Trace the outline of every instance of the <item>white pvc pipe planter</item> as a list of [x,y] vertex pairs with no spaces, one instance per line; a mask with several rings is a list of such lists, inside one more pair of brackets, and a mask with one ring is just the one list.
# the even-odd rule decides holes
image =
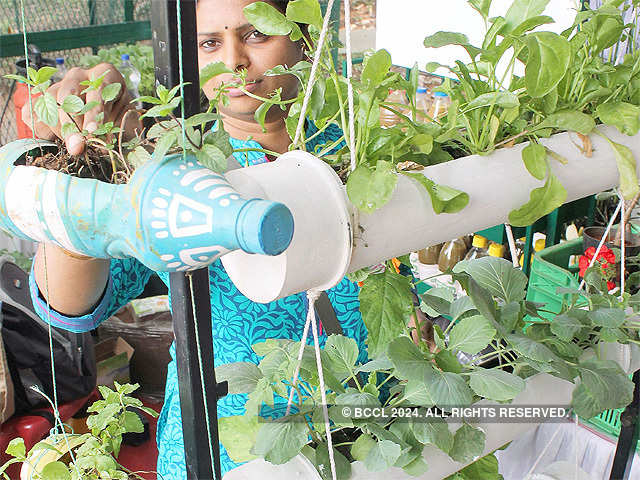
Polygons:
[[[456,188],[469,194],[469,205],[457,214],[434,214],[427,192],[416,182],[400,174],[392,199],[384,207],[370,214],[356,213],[332,168],[308,153],[296,151],[286,153],[276,162],[227,172],[226,177],[235,189],[246,196],[254,196],[284,203],[292,211],[295,222],[295,231],[291,245],[283,254],[273,257],[234,252],[222,257],[222,261],[234,284],[249,298],[258,302],[266,302],[314,287],[329,288],[339,281],[345,272],[349,272],[475,231],[506,222],[509,212],[527,202],[531,190],[544,184],[527,173],[521,158],[522,145],[501,149],[488,156],[475,155],[424,168],[424,175],[436,182]],[[587,157],[573,144],[580,141],[574,134],[564,133],[541,141],[544,145],[568,159],[567,166],[551,160],[552,169],[567,191],[567,202],[617,186],[619,178],[614,154],[607,140],[592,134],[593,156]],[[600,130],[614,141],[628,146],[636,157],[640,159],[640,134],[632,137],[620,134],[617,129],[604,127]]]

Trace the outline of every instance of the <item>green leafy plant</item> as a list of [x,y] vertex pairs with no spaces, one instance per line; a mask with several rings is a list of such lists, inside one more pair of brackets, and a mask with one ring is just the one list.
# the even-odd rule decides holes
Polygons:
[[[452,318],[446,329],[434,328],[435,350],[423,339],[414,335],[407,314],[394,317],[382,311],[380,323],[367,323],[369,361],[360,364],[357,342],[344,336],[330,335],[321,354],[339,478],[350,479],[350,463],[360,459],[370,471],[382,471],[395,465],[411,475],[423,474],[427,466],[421,454],[426,444],[434,445],[459,462],[470,462],[484,451],[484,433],[466,422],[453,433],[444,420],[424,421],[424,413],[400,418],[352,418],[343,414],[343,407],[385,407],[389,410],[407,406],[419,408],[438,407],[446,412],[453,407],[469,407],[484,398],[496,403],[511,402],[525,387],[525,379],[541,371],[577,384],[571,400],[574,412],[587,419],[605,410],[623,407],[632,401],[633,383],[617,363],[599,357],[599,345],[609,342],[640,343],[636,316],[625,313],[626,309],[640,310],[639,296],[626,293],[621,298],[607,294],[606,281],[595,267],[586,274],[588,291],[558,291],[572,298],[552,320],[543,319],[544,306],[525,300],[527,277],[503,258],[486,257],[458,264],[451,273],[468,294],[454,300],[435,289],[421,296],[423,307]],[[289,340],[268,340],[252,347],[261,360],[258,365],[246,361],[217,367],[217,377],[229,381],[230,393],[248,393],[245,416],[220,419],[223,443],[234,461],[246,461],[258,455],[273,463],[284,463],[302,452],[314,462],[323,478],[330,478],[319,382],[313,347],[305,346],[297,385],[293,381],[300,343]],[[380,284],[408,281],[389,269],[374,276]],[[292,388],[295,407],[289,417],[258,420],[257,414],[282,416]],[[494,460],[488,459],[453,478],[464,478],[477,469],[491,471]]]
[[84,434],[63,433],[59,430],[33,446],[27,454],[23,438],[15,438],[8,445],[6,453],[14,457],[0,467],[0,472],[5,479],[9,479],[6,473],[6,468],[15,463],[23,463],[23,468],[30,468],[31,478],[42,480],[70,480],[143,479],[139,475],[130,471],[118,463],[116,459],[120,451],[123,434],[128,433],[141,433],[144,429],[142,422],[135,410],[139,410],[157,418],[157,412],[143,405],[141,401],[129,395],[140,386],[128,384],[121,385],[115,382],[115,390],[102,386],[98,387],[103,399],[95,402],[87,409],[91,414],[87,420],[87,425],[92,432]]

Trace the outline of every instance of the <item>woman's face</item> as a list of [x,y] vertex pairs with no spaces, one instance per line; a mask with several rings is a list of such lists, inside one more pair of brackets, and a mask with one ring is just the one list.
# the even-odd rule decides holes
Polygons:
[[[298,88],[297,79],[293,75],[277,76],[264,76],[264,72],[280,64],[291,66],[303,59],[303,50],[301,44],[293,42],[286,36],[267,36],[260,33],[248,22],[243,13],[243,8],[256,0],[199,0],[197,6],[198,53],[200,69],[212,62],[222,61],[230,69],[234,71],[247,70],[247,90],[259,96],[268,98],[273,91],[282,86],[282,99],[291,99],[297,95]],[[247,96],[237,89],[228,90],[229,106],[220,106],[220,110],[224,115],[244,120],[253,121],[253,115],[262,102]],[[227,83],[234,82],[232,75],[219,75],[208,82],[204,87],[204,92],[209,98],[213,97],[214,89],[223,82]],[[270,110],[268,120],[273,120],[275,116],[282,116],[287,114],[280,109],[275,107]]]

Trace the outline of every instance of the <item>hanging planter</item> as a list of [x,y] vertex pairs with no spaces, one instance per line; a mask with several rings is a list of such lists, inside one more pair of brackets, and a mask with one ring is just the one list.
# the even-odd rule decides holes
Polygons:
[[248,252],[276,255],[288,247],[293,231],[293,220],[289,211],[284,205],[257,199],[244,200],[221,176],[204,167],[192,156],[172,155],[145,164],[137,169],[127,184],[115,185],[92,179],[76,178],[56,171],[24,166],[24,156],[57,147],[51,143],[28,139],[15,141],[0,148],[0,213],[0,228],[20,237],[40,242],[50,242],[75,253],[100,258],[135,257],[155,271],[186,271],[204,267],[220,256],[234,249],[244,249]]

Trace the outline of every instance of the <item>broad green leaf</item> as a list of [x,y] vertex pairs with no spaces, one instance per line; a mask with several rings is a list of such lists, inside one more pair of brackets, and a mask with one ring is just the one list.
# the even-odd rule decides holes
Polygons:
[[635,135],[640,129],[640,107],[624,102],[616,102],[612,103],[604,103],[597,106],[596,113],[603,124],[615,126],[618,130],[627,135]]
[[332,371],[336,374],[343,374],[347,375],[353,371],[359,354],[358,346],[355,340],[341,335],[331,335],[327,338],[324,350],[330,359]]
[[394,339],[389,345],[387,354],[392,363],[395,368],[395,373],[398,378],[405,380],[421,380],[423,377],[423,372],[425,368],[430,368],[430,361],[426,359],[424,355],[411,339],[405,336]]
[[58,71],[56,67],[45,66],[38,69],[35,80],[35,83],[40,84],[44,83],[51,79],[56,72]]
[[222,417],[218,419],[219,431],[221,442],[232,460],[237,463],[249,461],[257,457],[250,453],[251,446],[255,443],[258,432],[261,426],[256,415],[246,415],[244,416],[238,416]]
[[250,362],[236,362],[222,365],[215,368],[216,378],[219,381],[228,381],[228,392],[231,394],[240,394],[252,392],[256,388],[258,381],[264,377],[258,366]]
[[37,98],[34,104],[34,111],[38,120],[53,128],[58,124],[58,106],[55,98],[50,92],[46,92]]
[[468,0],[469,5],[480,13],[484,17],[488,17],[489,13],[490,5],[491,7],[492,0]]
[[359,436],[351,447],[351,454],[355,461],[364,461],[368,454],[371,449],[375,446],[377,442],[371,435],[363,433],[363,434]]
[[104,102],[109,102],[115,100],[119,94],[121,90],[121,83],[112,83],[105,86],[102,90],[101,95]]
[[579,373],[582,380],[573,393],[572,404],[577,414],[584,418],[591,418],[605,410],[624,407],[632,401],[634,384],[615,361],[607,360],[591,360],[581,363],[578,367]]
[[123,415],[123,426],[127,432],[140,433],[144,431],[144,426],[139,416],[135,412],[129,411],[125,411]]
[[528,93],[534,98],[543,97],[555,88],[565,75],[570,62],[571,48],[568,40],[561,36],[551,32],[538,32],[527,35],[527,43],[529,55],[526,63],[525,74],[525,85]]
[[547,155],[545,147],[537,143],[531,143],[522,150],[522,157],[526,168],[532,176],[540,180],[544,179],[547,173],[547,164],[546,159]]
[[453,445],[449,453],[450,457],[455,460],[462,463],[468,463],[483,453],[485,444],[485,434],[480,430],[466,423],[465,423],[455,432]]
[[[200,70],[199,75],[200,86],[201,88],[208,82],[213,78],[219,75],[226,73],[234,73],[221,61],[213,62],[208,64]],[[251,5],[255,5],[263,2],[257,2]]]
[[227,170],[227,158],[221,150],[214,145],[204,144],[201,150],[196,152],[196,157],[203,166],[215,172],[222,173]]
[[625,313],[622,309],[608,308],[601,308],[587,313],[587,318],[592,321],[594,325],[603,327],[614,328],[620,327],[624,324],[626,317]]
[[348,388],[347,392],[337,395],[335,399],[336,405],[361,406],[363,407],[368,406],[380,406],[380,402],[377,397],[368,392],[360,392],[352,388]]
[[251,453],[262,457],[266,460],[274,464],[282,464],[287,462],[297,455],[305,444],[308,442],[308,431],[306,422],[277,421],[263,424],[260,428],[256,436],[255,444]]
[[372,447],[364,461],[365,465],[370,472],[375,472],[387,470],[389,468],[398,460],[402,452],[401,446],[389,440],[379,440],[373,448]]
[[584,325],[577,319],[566,314],[562,314],[555,317],[551,323],[550,327],[553,334],[559,338],[567,342],[571,341],[577,333],[583,329]]
[[82,108],[78,113],[78,115],[83,115],[85,114],[96,107],[100,105],[100,103],[99,102],[94,100],[87,103]]
[[420,309],[432,317],[436,317],[439,315],[448,315],[450,312],[450,307],[451,303],[454,299],[454,293],[453,289],[445,287],[437,287],[429,290],[425,293],[419,295],[421,302]]
[[419,380],[409,380],[404,387],[403,397],[404,401],[402,403],[405,405],[431,407],[435,405],[435,403],[431,397],[423,378]]
[[175,131],[171,131],[160,137],[159,138],[155,146],[153,155],[155,159],[160,159],[164,158],[165,154],[172,148],[175,143],[177,139],[177,135]]
[[479,285],[488,290],[493,295],[502,299],[507,303],[514,302],[518,302],[524,299],[526,294],[527,276],[520,270],[513,267],[512,263],[504,259],[489,256],[469,261],[465,268],[465,270]]
[[413,305],[408,278],[386,269],[384,273],[372,275],[368,278],[360,292],[359,296],[361,313],[368,332],[367,340],[369,357],[374,359],[385,353],[390,342],[401,335],[405,331],[404,327],[413,309]]
[[504,337],[518,353],[537,362],[548,362],[553,359],[559,359],[548,347],[525,336],[517,334],[508,334]]
[[355,369],[355,373],[364,372],[369,372],[385,370],[389,370],[394,367],[390,360],[386,356],[381,356],[362,365]]
[[137,146],[133,151],[128,154],[127,159],[130,164],[136,168],[140,167],[147,162],[152,160],[152,156],[141,146]]
[[547,117],[543,122],[539,124],[537,128],[541,128],[550,127],[562,130],[573,131],[586,135],[592,132],[595,127],[595,122],[592,117],[581,112],[569,110],[558,112]]
[[349,176],[347,182],[347,191],[349,198],[354,205],[363,212],[370,213],[385,205],[391,197],[397,183],[397,176],[391,163],[386,161],[378,161],[376,169],[372,170],[368,167],[364,165],[358,166]]
[[498,321],[503,327],[506,332],[510,332],[516,328],[517,324],[520,319],[521,315],[521,302],[512,302],[502,305],[498,312]]
[[[485,456],[477,460],[458,472],[458,474],[462,477],[458,479],[454,478],[453,479],[449,478],[445,480],[505,480],[499,472],[498,460],[493,453]],[[568,475],[560,478],[562,480],[566,480],[571,477]]]
[[542,15],[537,15],[539,16],[532,17],[524,21],[514,29],[511,33],[512,36],[520,36],[538,27],[546,24],[550,24],[555,22],[553,18],[548,16]]
[[422,456],[417,456],[414,460],[407,464],[402,467],[403,471],[409,475],[413,477],[419,477],[423,475],[427,472],[429,468],[426,462]]
[[541,15],[544,11],[550,0],[515,0],[510,7],[505,15],[506,24],[501,33],[509,33],[528,19]]
[[294,22],[313,25],[320,30],[322,28],[323,20],[322,14],[319,2],[316,0],[296,0],[288,2],[286,10],[286,17],[290,20]]
[[34,84],[32,81],[21,75],[11,74],[7,74],[2,76],[5,78],[34,86]]
[[361,81],[365,84],[376,87],[383,81],[391,66],[391,56],[386,50],[380,49],[366,59],[364,67],[361,76]]
[[72,134],[76,133],[80,133],[76,125],[72,122],[67,122],[62,125],[61,133],[63,138],[65,139]]
[[254,2],[243,8],[244,15],[251,24],[262,33],[266,35],[289,35],[292,29],[292,22],[287,19],[281,12],[271,5],[265,2]]
[[[453,446],[454,438],[447,423],[444,419],[437,417],[415,419],[411,419],[410,424],[413,434],[417,440],[424,444],[431,444],[439,448],[447,454]],[[426,411],[420,411],[424,414]]]
[[70,114],[77,113],[83,108],[84,102],[78,96],[72,95],[68,95],[64,100],[61,105],[61,107],[65,112]]
[[496,331],[488,320],[481,315],[475,315],[458,321],[450,331],[449,342],[449,349],[457,350],[471,354],[475,354],[484,349],[495,336]]
[[472,400],[472,392],[464,379],[461,375],[449,372],[443,372],[433,369],[424,370],[425,375],[424,378],[425,385],[432,399],[436,405],[444,409],[454,406],[458,407],[470,405]]
[[63,463],[59,461],[55,461],[47,464],[42,469],[40,473],[42,480],[71,480],[71,475],[67,466]]
[[471,276],[468,280],[468,289],[467,293],[472,300],[474,305],[480,314],[490,321],[496,330],[502,333],[503,327],[497,322],[495,301],[489,291],[480,285]]
[[220,120],[221,116],[216,113],[200,113],[189,117],[185,122],[186,127],[193,127],[203,125],[209,122]]
[[518,376],[500,369],[477,369],[469,373],[470,385],[474,392],[478,395],[491,400],[500,401],[512,400],[517,395],[524,390],[526,385],[523,379]]
[[437,184],[425,176],[421,173],[402,172],[401,173],[419,182],[427,191],[431,199],[433,209],[436,214],[445,213],[456,213],[462,210],[468,204],[469,200],[468,194],[448,186]]
[[469,102],[463,110],[467,112],[471,111],[475,109],[493,105],[507,109],[518,107],[520,104],[517,95],[508,91],[500,91],[496,92],[492,92],[479,95]]
[[636,161],[632,152],[629,148],[621,144],[612,141],[605,137],[613,149],[618,167],[620,182],[620,192],[627,201],[631,199],[639,192],[638,179],[636,173]]
[[462,373],[462,366],[456,355],[450,350],[441,350],[435,354],[434,359],[437,365],[442,371],[456,373]]
[[550,213],[564,203],[567,197],[567,192],[555,175],[550,174],[544,186],[535,189],[531,191],[529,202],[517,209],[513,210],[509,213],[509,223],[514,226],[523,227],[531,225],[540,218]]
[[451,304],[450,309],[450,315],[453,321],[455,321],[461,316],[465,313],[476,309],[470,297],[465,295],[459,297]]
[[23,438],[18,437],[13,439],[9,442],[5,451],[8,454],[14,457],[20,458],[24,458],[26,454],[26,450]]
[[461,33],[439,31],[432,35],[425,38],[423,43],[426,48],[438,48],[449,45],[459,45],[466,49],[470,57],[474,58],[483,51],[482,50],[470,44],[467,36]]
[[[332,472],[329,455],[328,444],[323,441],[316,449],[316,459],[315,464],[320,475],[325,480],[332,480]],[[336,476],[337,480],[349,480],[351,477],[351,464],[345,456],[335,448],[333,448],[334,463],[336,470]]]

